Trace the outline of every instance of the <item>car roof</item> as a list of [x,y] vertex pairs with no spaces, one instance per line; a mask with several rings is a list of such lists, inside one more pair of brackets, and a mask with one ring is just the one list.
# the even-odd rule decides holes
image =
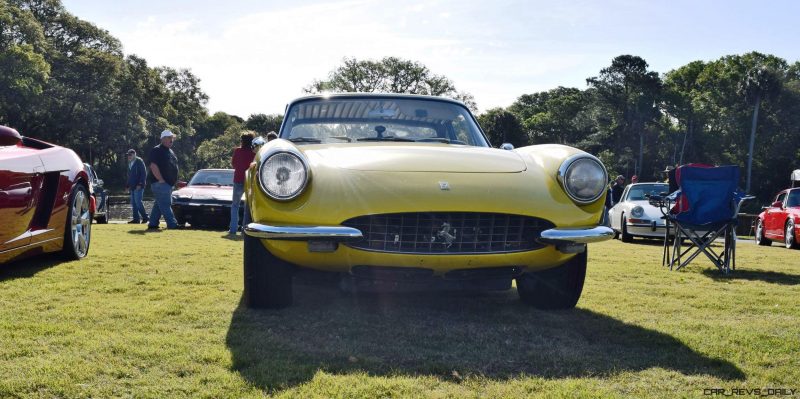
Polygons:
[[309,101],[336,99],[357,99],[361,98],[368,99],[395,99],[418,100],[438,101],[450,103],[461,106],[466,108],[466,105],[460,101],[444,97],[436,96],[414,94],[396,93],[332,93],[330,94],[325,94],[305,96],[294,99],[287,106],[287,110],[291,106],[297,103]]

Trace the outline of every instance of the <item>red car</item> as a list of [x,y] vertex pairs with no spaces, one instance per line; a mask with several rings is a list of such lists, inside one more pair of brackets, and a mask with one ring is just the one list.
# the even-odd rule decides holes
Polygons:
[[[177,184],[178,189],[172,193],[172,208],[178,224],[182,225],[187,222],[193,227],[228,227],[230,223],[230,215],[232,204],[234,169],[201,169],[196,172],[187,185],[184,181]],[[239,220],[241,223],[244,208],[242,199],[239,209]]]
[[67,259],[81,259],[88,254],[91,235],[91,224],[96,200],[88,192],[88,178],[80,158],[71,150],[27,137],[23,137],[13,128],[0,126],[0,263],[45,252],[61,252]]
[[773,203],[762,212],[758,217],[755,238],[756,243],[767,246],[771,245],[772,241],[778,241],[783,242],[786,248],[800,248],[800,204],[800,187],[784,190],[777,194]]

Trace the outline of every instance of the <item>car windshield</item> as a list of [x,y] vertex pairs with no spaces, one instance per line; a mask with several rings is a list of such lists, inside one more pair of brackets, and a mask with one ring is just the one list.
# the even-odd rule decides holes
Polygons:
[[793,190],[789,192],[786,205],[788,207],[796,207],[800,206],[800,189],[796,189],[798,190]]
[[193,176],[188,185],[190,186],[205,185],[228,186],[233,186],[233,182],[234,170],[200,170]]
[[631,187],[628,193],[627,200],[632,201],[639,201],[649,199],[645,196],[650,195],[660,195],[663,193],[668,191],[668,184],[638,184]]
[[488,144],[469,111],[464,107],[452,102],[426,99],[386,98],[322,98],[295,103],[290,107],[279,137],[298,143],[352,143],[381,141],[404,142],[427,142],[487,147]]

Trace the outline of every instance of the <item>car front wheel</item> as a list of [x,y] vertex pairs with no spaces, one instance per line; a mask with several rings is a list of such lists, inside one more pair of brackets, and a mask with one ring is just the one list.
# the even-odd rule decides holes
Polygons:
[[[283,308],[291,305],[293,297],[292,290],[292,279],[293,269],[292,265],[274,256],[265,248],[260,239],[243,234],[243,244],[244,290],[243,294],[245,305],[250,308]],[[245,214],[244,227],[250,222],[249,212]]]
[[65,225],[64,241],[63,245],[62,254],[66,259],[75,260],[83,258],[88,254],[91,236],[92,215],[90,209],[90,199],[88,189],[83,184],[79,183],[72,188],[69,198],[67,217]]
[[772,241],[764,237],[764,231],[762,219],[761,221],[760,218],[757,222],[755,234],[755,241],[758,245],[765,246],[770,246]]
[[621,241],[626,243],[630,243],[633,239],[632,235],[628,233],[627,228],[627,220],[623,215],[621,222]]
[[581,295],[586,273],[588,248],[581,253],[575,256],[562,266],[538,272],[526,273],[516,278],[516,282],[518,293],[522,302],[539,309],[550,310],[574,308]]
[[789,249],[797,249],[799,246],[795,239],[794,231],[795,227],[793,220],[788,220],[786,224],[784,242],[785,240],[785,247]]

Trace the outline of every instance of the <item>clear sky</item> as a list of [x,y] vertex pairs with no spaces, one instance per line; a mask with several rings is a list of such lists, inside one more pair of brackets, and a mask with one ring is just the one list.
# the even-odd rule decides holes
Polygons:
[[800,1],[687,1],[683,0],[533,1],[500,0],[488,1],[452,0],[401,1],[346,0],[341,1],[175,0],[63,0],[66,10],[109,31],[122,41],[125,53],[145,57],[150,65],[191,69],[201,80],[201,86],[210,98],[208,105],[210,112],[223,111],[245,117],[253,113],[282,113],[287,102],[303,94],[301,90],[315,79],[322,79],[346,57],[372,59],[393,56],[421,62],[437,74],[448,76],[459,90],[473,93],[480,109],[509,106],[518,96],[561,86],[585,88],[585,78],[594,76],[618,54],[631,54],[643,57],[654,70],[663,73],[694,60],[713,60],[725,55],[757,51],[773,54],[792,62],[800,60]]

